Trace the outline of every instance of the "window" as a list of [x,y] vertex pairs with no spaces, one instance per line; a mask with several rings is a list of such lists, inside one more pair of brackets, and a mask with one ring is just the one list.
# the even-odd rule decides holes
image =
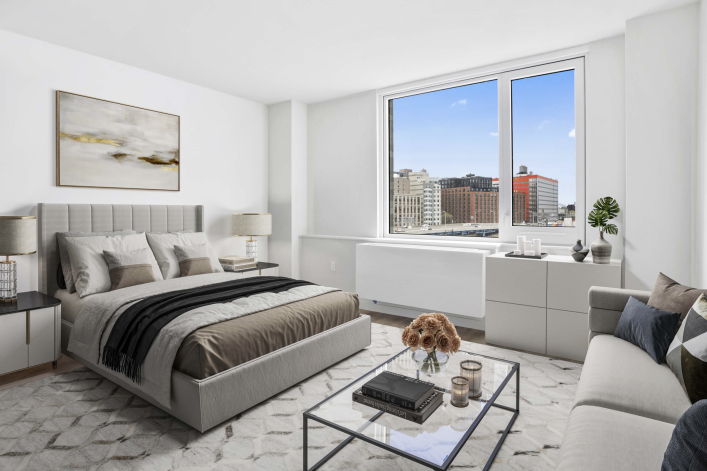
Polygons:
[[498,74],[395,94],[381,96],[381,108],[385,116],[383,129],[384,181],[385,208],[384,237],[445,237],[488,238],[514,243],[516,235],[526,235],[530,238],[542,238],[544,243],[573,244],[577,238],[584,238],[584,224],[575,225],[574,221],[584,221],[584,82],[583,57],[509,71]]

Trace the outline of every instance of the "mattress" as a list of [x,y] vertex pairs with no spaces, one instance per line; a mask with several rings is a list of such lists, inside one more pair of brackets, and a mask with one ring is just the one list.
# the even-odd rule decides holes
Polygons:
[[192,333],[182,342],[172,368],[196,379],[204,379],[285,347],[332,328],[346,323],[359,317],[359,300],[356,294],[337,291],[281,306],[198,329]]
[[[359,317],[359,300],[356,294],[336,291],[208,326],[198,329],[187,336],[178,350],[173,366],[174,369],[196,379],[204,379],[224,371],[348,322]],[[61,318],[73,325],[83,304],[77,292],[71,293],[64,289],[57,292],[53,295],[62,301]]]

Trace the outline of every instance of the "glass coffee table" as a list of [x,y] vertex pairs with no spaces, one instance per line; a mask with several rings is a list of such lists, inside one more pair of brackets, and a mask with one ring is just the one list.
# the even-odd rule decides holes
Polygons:
[[[508,421],[483,469],[489,469],[519,413],[520,364],[470,352],[460,351],[449,359],[446,369],[431,376],[421,374],[411,356],[411,352],[406,349],[310,409],[303,413],[303,471],[311,471],[319,468],[355,438],[359,439],[433,469],[443,471],[448,469],[464,445],[492,407],[504,411],[508,416]],[[418,424],[352,401],[352,393],[373,377],[384,371],[394,372],[434,383],[437,390],[443,392],[443,402],[423,424]],[[460,374],[460,361],[473,360],[482,363],[482,393],[480,397],[469,400],[469,405],[462,408],[450,405],[451,378]],[[309,419],[349,435],[346,439],[315,464],[308,467],[308,423]],[[504,395],[503,400],[499,400],[504,389],[515,374],[515,394],[510,396],[510,404],[504,404],[509,398]]]

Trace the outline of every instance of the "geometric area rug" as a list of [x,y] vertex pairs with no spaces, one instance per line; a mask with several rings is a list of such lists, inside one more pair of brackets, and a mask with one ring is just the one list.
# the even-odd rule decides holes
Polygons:
[[[85,368],[42,379],[0,392],[0,470],[178,470],[259,470],[298,471],[302,469],[302,412],[402,350],[400,329],[373,323],[372,346],[202,434],[90,370]],[[461,349],[519,362],[521,374],[520,413],[491,470],[554,470],[582,365],[485,345],[463,342]],[[404,471],[429,469],[355,439],[323,466],[321,470],[347,470]],[[482,469],[505,424],[495,425],[487,416],[460,452],[450,470]],[[314,463],[344,439],[346,435],[310,421],[309,440],[309,463]],[[514,395],[515,380],[508,383],[505,393]]]

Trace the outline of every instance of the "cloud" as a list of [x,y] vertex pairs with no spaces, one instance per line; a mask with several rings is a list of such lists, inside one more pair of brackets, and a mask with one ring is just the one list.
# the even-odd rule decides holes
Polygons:
[[451,104],[451,107],[453,107],[457,105],[464,106],[466,105],[467,101],[467,99],[462,99],[458,101]]
[[575,129],[573,128],[569,133],[569,137],[571,138],[575,138]]
[[491,132],[490,135],[496,137],[500,134],[497,132]]
[[539,130],[543,130],[549,123],[550,125],[550,120],[544,120],[539,124],[537,129]]

